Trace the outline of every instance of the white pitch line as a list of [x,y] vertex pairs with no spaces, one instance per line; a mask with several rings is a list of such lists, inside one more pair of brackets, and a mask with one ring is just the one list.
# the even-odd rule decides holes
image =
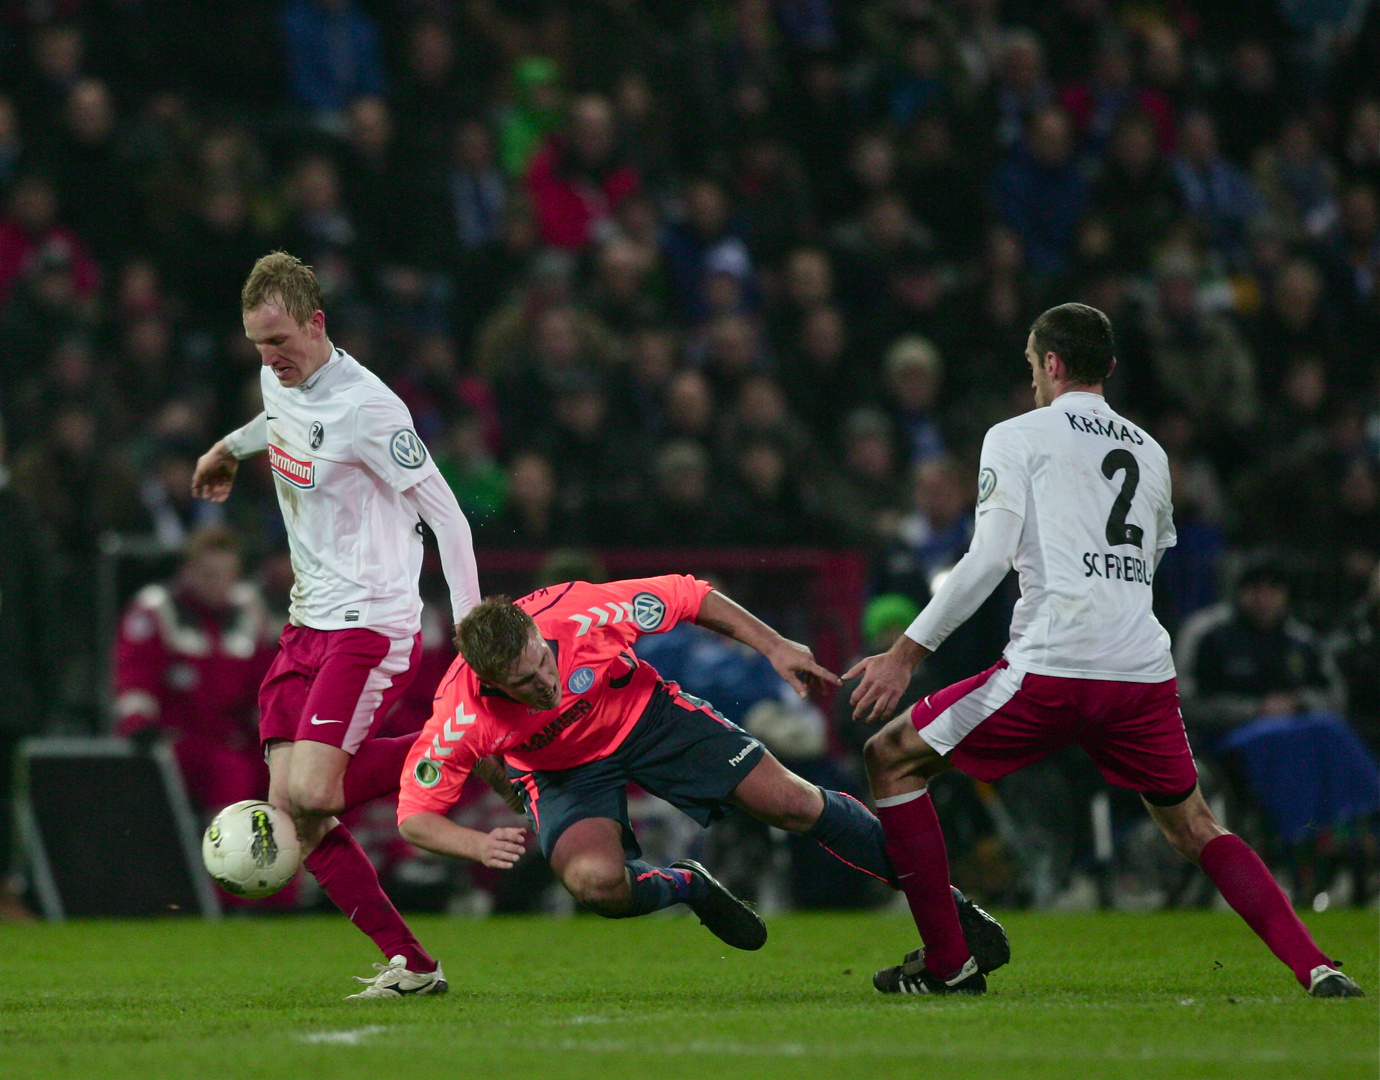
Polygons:
[[[686,1054],[735,1057],[836,1058],[857,1056],[896,1059],[916,1059],[939,1058],[972,1053],[966,1048],[937,1046],[913,1047],[885,1047],[870,1043],[850,1044],[759,1043],[735,1041],[692,1040],[681,1043],[660,1043],[654,1048],[657,1054]],[[1079,1051],[1060,1049],[1042,1053],[1025,1048],[988,1048],[993,1059],[1016,1055],[1051,1060],[1141,1061],[1150,1060],[1205,1063],[1246,1060],[1264,1064],[1293,1060],[1294,1055],[1277,1048],[1260,1048],[1253,1050],[1214,1051],[1197,1048],[1111,1045],[1086,1047]],[[582,1051],[594,1054],[621,1054],[642,1052],[650,1049],[645,1040],[606,1038],[585,1040],[563,1039],[546,1044],[529,1043],[529,1048],[556,1051]],[[1337,1060],[1374,1060],[1366,1051],[1336,1053]]]
[[298,1040],[304,1043],[359,1046],[373,1036],[386,1032],[388,1027],[374,1025],[361,1028],[348,1030],[305,1033],[297,1036]]

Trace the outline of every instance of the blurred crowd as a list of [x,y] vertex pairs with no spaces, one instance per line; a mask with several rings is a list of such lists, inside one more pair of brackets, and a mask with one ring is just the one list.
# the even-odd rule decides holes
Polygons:
[[[103,533],[142,534],[174,549],[201,527],[228,524],[254,563],[272,567],[285,542],[266,468],[247,468],[225,507],[191,501],[188,480],[200,450],[258,411],[258,357],[239,327],[238,289],[256,257],[279,246],[314,266],[325,291],[329,335],[401,394],[485,548],[783,546],[859,547],[871,555],[871,591],[922,600],[970,540],[977,454],[986,427],[1032,406],[1023,352],[1031,319],[1048,305],[1079,299],[1108,313],[1119,342],[1109,401],[1160,439],[1172,461],[1179,543],[1162,565],[1156,605],[1170,630],[1230,595],[1230,571],[1246,553],[1269,549],[1288,578],[1295,612],[1328,640],[1329,669],[1352,673],[1339,698],[1375,739],[1380,576],[1380,6],[1361,0],[1332,4],[1084,0],[254,0],[212,6],[183,0],[13,0],[0,4],[0,364],[5,476],[39,518],[25,544],[50,543],[67,704],[77,713],[102,664],[92,597]],[[996,658],[1006,629],[999,612],[973,654]]]

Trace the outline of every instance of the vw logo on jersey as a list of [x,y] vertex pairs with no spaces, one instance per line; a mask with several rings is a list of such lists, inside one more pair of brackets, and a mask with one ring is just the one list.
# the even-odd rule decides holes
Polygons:
[[636,594],[632,602],[632,614],[633,620],[640,630],[647,632],[655,631],[663,622],[665,614],[665,606],[663,601],[655,595],[647,592]]
[[413,469],[421,467],[427,459],[427,452],[420,438],[411,429],[401,429],[394,434],[390,443],[390,451],[393,458],[402,468]]
[[319,449],[324,437],[324,430],[323,425],[319,422],[313,422],[310,429],[309,441],[311,449]]
[[979,478],[978,493],[978,503],[985,502],[991,495],[995,489],[997,479],[995,471],[989,467],[981,470]]
[[576,669],[570,676],[567,683],[568,690],[573,694],[581,694],[588,690],[593,684],[595,677],[593,669],[587,666]]

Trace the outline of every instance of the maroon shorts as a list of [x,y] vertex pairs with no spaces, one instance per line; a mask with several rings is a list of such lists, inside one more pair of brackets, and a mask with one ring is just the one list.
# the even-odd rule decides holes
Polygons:
[[336,746],[353,755],[378,727],[415,676],[421,652],[421,633],[405,638],[390,638],[370,629],[321,630],[290,625],[283,630],[279,651],[259,691],[260,740],[310,740]]
[[987,671],[934,693],[912,707],[911,720],[926,743],[943,755],[952,752],[952,764],[980,781],[994,781],[1073,743],[1084,747],[1108,782],[1149,796],[1187,795],[1198,780],[1180,712],[1176,681],[1140,683],[1049,676],[1015,671],[1003,659]]

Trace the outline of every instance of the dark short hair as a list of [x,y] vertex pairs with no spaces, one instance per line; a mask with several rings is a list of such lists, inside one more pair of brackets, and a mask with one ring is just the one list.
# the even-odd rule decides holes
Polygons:
[[531,616],[506,596],[498,595],[486,598],[457,623],[454,642],[459,652],[483,682],[494,684],[501,683],[525,649],[535,624]]
[[1103,382],[1110,373],[1114,358],[1114,343],[1111,325],[1106,315],[1098,309],[1079,303],[1068,303],[1046,310],[1032,323],[1033,346],[1040,363],[1049,352],[1057,354],[1065,365],[1070,381],[1085,385],[1094,385]]

